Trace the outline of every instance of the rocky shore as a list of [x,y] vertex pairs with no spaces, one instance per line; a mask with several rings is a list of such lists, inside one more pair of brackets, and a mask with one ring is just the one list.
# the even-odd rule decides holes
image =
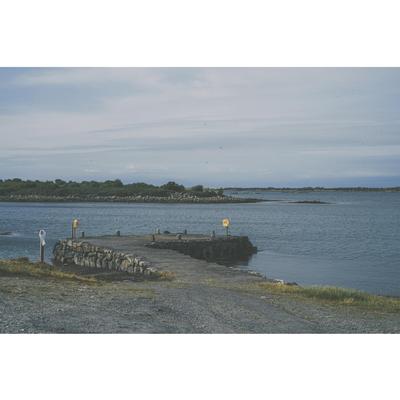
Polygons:
[[242,198],[230,196],[219,195],[207,197],[196,196],[194,193],[178,193],[178,192],[165,197],[146,195],[117,196],[81,195],[55,196],[29,195],[14,195],[0,196],[0,202],[110,202],[133,203],[196,203],[205,204],[228,203],[254,203],[261,202],[264,200],[251,198]]

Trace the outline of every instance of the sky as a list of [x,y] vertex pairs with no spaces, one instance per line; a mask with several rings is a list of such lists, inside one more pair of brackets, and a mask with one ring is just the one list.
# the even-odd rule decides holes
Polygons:
[[199,184],[215,187],[239,186],[243,187],[356,186],[400,186],[400,68],[101,68],[0,68],[0,178],[87,180],[121,179],[124,183],[143,182],[159,184],[172,180],[189,186]]

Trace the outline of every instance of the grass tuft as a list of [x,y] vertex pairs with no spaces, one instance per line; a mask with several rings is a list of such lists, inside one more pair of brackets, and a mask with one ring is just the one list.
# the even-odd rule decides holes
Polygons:
[[174,280],[176,276],[174,272],[168,271],[158,271],[157,276],[159,280],[166,281],[170,281]]
[[263,282],[258,285],[263,289],[273,293],[284,293],[296,295],[300,297],[314,299],[334,304],[354,306],[359,306],[379,311],[392,312],[400,312],[400,299],[392,297],[379,296],[357,290],[326,286],[316,286],[304,287],[293,285],[289,285],[266,282]]
[[26,258],[17,258],[19,259],[4,260],[0,260],[0,276],[26,276],[39,278],[44,277],[79,281],[87,283],[93,283],[97,282],[96,278],[80,276],[75,274],[62,271],[56,267],[48,264],[39,262],[35,263],[31,262]]

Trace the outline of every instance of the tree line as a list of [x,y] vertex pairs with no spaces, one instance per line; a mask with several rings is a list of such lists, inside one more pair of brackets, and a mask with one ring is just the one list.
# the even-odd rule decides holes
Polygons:
[[25,180],[17,178],[4,180],[0,179],[0,196],[18,195],[57,196],[116,196],[121,197],[136,196],[140,195],[144,196],[167,197],[174,193],[191,193],[199,197],[210,197],[224,194],[222,189],[216,190],[202,187],[204,185],[198,185],[188,188],[175,182],[171,181],[159,186],[148,184],[143,182],[124,184],[120,179],[112,180],[107,180],[102,182],[96,181],[84,181],[80,182],[72,181],[65,181],[61,179],[57,179],[53,181]]

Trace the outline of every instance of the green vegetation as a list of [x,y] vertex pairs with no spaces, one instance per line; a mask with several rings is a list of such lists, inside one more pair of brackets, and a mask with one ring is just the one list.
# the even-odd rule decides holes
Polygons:
[[19,259],[5,260],[0,260],[0,276],[26,276],[38,278],[43,278],[43,277],[59,279],[73,280],[88,283],[94,283],[98,281],[94,278],[81,276],[71,273],[61,271],[59,268],[43,263],[35,263],[31,262],[26,258],[17,258]]
[[318,300],[338,305],[359,306],[378,311],[393,312],[400,312],[400,299],[396,298],[379,296],[356,290],[325,286],[319,286],[303,287],[295,285],[280,284],[267,282],[263,282],[258,284],[259,287],[269,292],[278,293],[292,294],[300,297]]
[[[120,273],[100,273],[95,276],[86,276],[64,271],[56,266],[38,262],[31,262],[27,257],[22,257],[20,258],[5,260],[0,260],[0,276],[26,276],[38,278],[50,278],[72,280],[88,283],[94,283],[106,280],[111,281],[118,281],[121,277]],[[163,281],[171,281],[175,279],[175,273],[168,271],[159,271],[154,278]]]
[[95,196],[104,198],[111,197],[126,198],[132,196],[148,196],[166,198],[176,194],[186,194],[205,198],[224,194],[219,190],[205,189],[200,184],[190,189],[174,182],[169,182],[161,186],[157,186],[140,182],[140,183],[123,184],[120,179],[114,180],[108,180],[103,182],[91,181],[76,182],[57,179],[53,181],[23,180],[16,178],[14,179],[0,180],[0,198],[7,198],[15,196],[62,197],[75,197],[79,199],[91,198]]
[[171,181],[166,184],[165,184],[160,187],[163,191],[164,190],[172,192],[183,192],[186,190],[184,186],[182,185],[180,185],[172,181]]
[[192,191],[197,192],[203,192],[204,190],[203,186],[201,185],[195,185],[197,186],[193,186],[191,189]]

